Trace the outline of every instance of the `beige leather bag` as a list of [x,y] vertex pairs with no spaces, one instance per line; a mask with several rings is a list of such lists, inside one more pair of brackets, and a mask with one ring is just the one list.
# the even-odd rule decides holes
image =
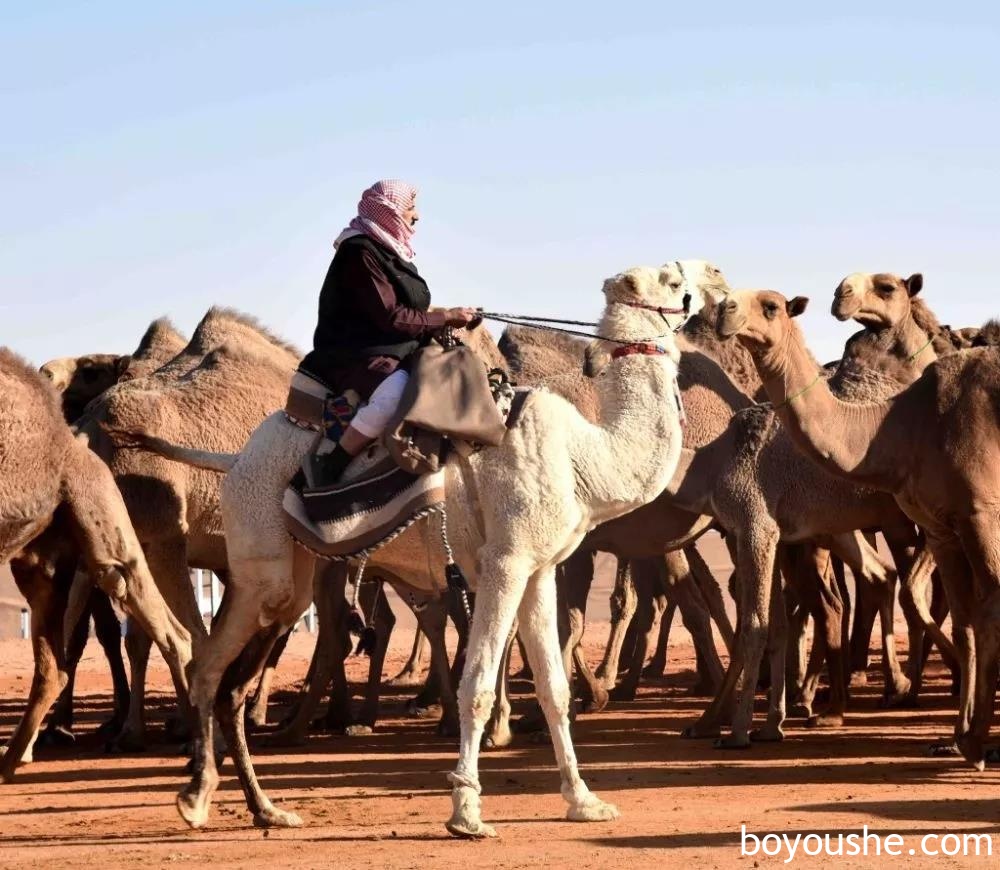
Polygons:
[[445,452],[444,440],[494,446],[501,443],[507,430],[490,388],[485,365],[472,349],[462,345],[447,349],[437,344],[432,344],[417,351],[411,359],[409,380],[398,409],[386,430],[385,441],[388,450],[400,467],[415,473],[437,471]]

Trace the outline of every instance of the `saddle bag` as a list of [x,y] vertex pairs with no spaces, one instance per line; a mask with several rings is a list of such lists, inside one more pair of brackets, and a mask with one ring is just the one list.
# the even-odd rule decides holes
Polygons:
[[397,411],[388,426],[384,438],[387,449],[399,467],[414,473],[437,472],[446,453],[444,442],[495,446],[501,443],[508,429],[491,390],[486,367],[471,348],[461,345],[447,348],[435,343],[417,350],[410,359],[410,376]]

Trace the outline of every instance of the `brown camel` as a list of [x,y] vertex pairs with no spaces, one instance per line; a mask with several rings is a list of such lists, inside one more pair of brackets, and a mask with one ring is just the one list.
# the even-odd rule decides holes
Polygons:
[[[121,626],[108,596],[84,573],[78,573],[70,591],[67,615],[66,684],[52,710],[42,742],[72,742],[74,681],[77,665],[87,642],[91,616],[94,622],[96,635],[107,657],[112,678],[114,703],[112,717],[99,728],[99,733],[116,736],[124,723],[129,703],[129,686],[121,650]],[[166,318],[150,323],[134,353],[129,355],[97,354],[51,360],[40,367],[41,374],[49,379],[60,396],[64,419],[73,425],[91,401],[120,380],[144,376],[170,359],[184,347],[186,341]],[[32,564],[39,570],[51,574],[71,572],[79,560],[75,544],[69,535],[51,535],[46,539],[51,549],[45,553],[38,544],[34,549]]]
[[1000,548],[997,537],[1000,497],[1000,351],[996,347],[976,348],[946,356],[929,366],[915,383],[882,401],[859,404],[841,401],[817,375],[815,363],[793,318],[804,310],[808,301],[801,297],[790,300],[772,291],[745,291],[731,296],[719,309],[718,328],[721,336],[736,336],[750,351],[783,425],[796,447],[819,467],[846,480],[891,493],[909,518],[924,530],[948,594],[961,668],[961,708],[955,738],[965,758],[981,769],[984,763],[983,743],[990,730],[1000,658]]
[[16,582],[30,604],[35,669],[26,712],[16,728],[0,764],[0,777],[9,782],[26,748],[30,745],[46,712],[66,681],[63,624],[71,573],[36,570],[36,544],[40,543],[43,554],[49,551],[45,536],[71,534],[90,576],[144,626],[164,654],[178,684],[186,687],[185,669],[191,658],[190,636],[170,612],[155,585],[118,490],[108,469],[71,431],[63,419],[58,396],[47,381],[6,348],[0,351],[0,562],[10,561]]
[[[155,433],[178,439],[204,439],[220,448],[238,449],[259,421],[282,404],[299,355],[295,349],[275,338],[251,319],[228,309],[213,308],[204,316],[187,345],[158,368],[112,386],[93,402],[79,425],[94,450],[107,462],[120,488],[155,579],[169,606],[191,634],[196,652],[206,633],[189,576],[189,567],[206,568],[224,577],[228,567],[218,503],[219,480],[216,475],[171,463],[147,452],[118,449],[101,427],[142,425]],[[144,746],[144,685],[150,645],[147,635],[130,623],[126,641],[132,673],[128,720],[117,742],[124,749]],[[138,353],[132,358],[151,359],[152,353]],[[181,695],[182,713],[187,698]]]

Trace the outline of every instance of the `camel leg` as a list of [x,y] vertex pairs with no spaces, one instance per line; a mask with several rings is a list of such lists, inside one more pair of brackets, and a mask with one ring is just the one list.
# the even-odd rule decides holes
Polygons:
[[678,608],[676,604],[668,599],[666,609],[660,619],[656,644],[654,652],[649,664],[643,670],[643,677],[654,679],[664,677],[666,670],[670,630]]
[[219,687],[214,709],[221,729],[229,747],[239,779],[256,827],[297,827],[302,825],[301,817],[293,813],[277,809],[262,790],[256,777],[246,740],[244,704],[251,688],[260,675],[280,633],[287,631],[280,625],[272,625],[253,636],[240,655],[227,667]]
[[[509,692],[509,676],[511,657],[516,639],[519,635],[517,618],[515,618],[511,631],[503,650],[495,686],[496,698],[484,729],[482,748],[489,749],[507,747],[513,740],[510,718],[511,714],[511,706]],[[519,731],[524,726],[518,722]]]
[[[324,563],[317,571],[313,594],[316,607],[318,629],[316,642],[305,684],[292,714],[277,731],[254,739],[267,746],[292,746],[304,743],[312,718],[337,671],[343,672],[343,660],[351,648],[344,617],[344,592],[347,579],[347,566],[341,562]],[[345,674],[331,694],[330,712],[338,711],[343,720],[330,726],[346,727],[350,720],[350,706],[346,675]]]
[[606,690],[614,689],[617,679],[619,662],[627,630],[634,616],[638,603],[636,592],[631,575],[631,566],[626,560],[620,560],[614,589],[611,598],[611,609],[612,625],[604,657],[602,661],[595,672],[595,676]]
[[731,654],[734,640],[734,631],[727,612],[720,585],[695,545],[691,545],[684,550],[690,570],[696,581],[699,589],[726,647],[727,653]]
[[858,686],[866,684],[870,653],[871,638],[877,613],[877,601],[872,589],[855,574],[855,596],[853,620],[850,639],[850,653],[851,685]]
[[[971,729],[975,691],[975,676],[977,672],[977,657],[976,639],[973,628],[977,603],[968,594],[971,567],[959,541],[946,532],[941,536],[928,536],[928,544],[942,578],[951,609],[952,633],[960,670],[959,695],[959,709],[955,727],[955,741],[961,747]],[[937,744],[932,749],[948,752],[948,747]]]
[[448,605],[446,599],[442,597],[430,601],[416,612],[418,623],[418,631],[429,647],[431,671],[441,700],[441,717],[437,731],[442,735],[453,737],[459,735],[459,718],[457,700],[455,693],[446,644],[446,629],[448,613]]
[[681,735],[686,738],[706,738],[719,736],[722,725],[730,721],[733,713],[739,681],[744,668],[742,644],[739,639],[740,631],[738,626],[733,652],[721,685],[709,705],[696,722],[682,730]]
[[707,605],[693,569],[688,562],[687,550],[667,553],[665,559],[665,578],[668,600],[674,601],[679,607],[683,623],[694,641],[699,680],[692,690],[695,695],[714,694],[724,680],[724,669],[716,648],[712,625],[711,609]]
[[371,734],[377,722],[382,682],[382,671],[393,628],[396,620],[384,592],[383,583],[379,581],[371,585],[371,590],[365,590],[365,612],[372,614],[371,622],[375,632],[375,648],[370,651],[369,666],[369,674],[364,701],[359,716],[344,732],[349,736],[362,736]]
[[268,705],[273,686],[273,682],[277,664],[286,647],[291,635],[290,631],[281,635],[272,646],[259,681],[251,699],[250,705],[247,711],[247,720],[255,728],[263,728],[267,723]]
[[406,687],[415,685],[420,681],[420,676],[431,653],[431,645],[427,636],[418,625],[414,636],[414,640],[410,655],[400,672],[388,681],[388,685],[394,687]]
[[489,575],[481,578],[478,585],[476,608],[471,627],[466,663],[458,692],[461,731],[459,760],[455,771],[448,776],[452,786],[453,813],[445,826],[454,836],[479,838],[496,836],[495,831],[482,822],[478,760],[484,729],[496,701],[496,687],[506,646],[511,635],[518,607],[527,583],[528,566],[513,556],[484,548],[479,555],[479,564],[489,567]]
[[[66,682],[53,707],[44,731],[39,736],[38,745],[55,744],[71,745],[76,739],[73,732],[74,718],[74,699],[76,670],[89,638],[91,615],[89,600],[75,623],[69,616],[70,605],[67,606],[67,615],[64,626],[64,632],[69,633],[66,645]],[[93,595],[102,595],[101,591],[92,587]],[[118,699],[116,690],[115,697],[116,704]]]
[[980,771],[985,765],[984,746],[994,714],[1000,654],[1000,545],[997,541],[997,530],[1000,526],[1000,517],[995,513],[977,512],[961,523],[960,536],[966,558],[974,579],[975,614],[972,619],[975,636],[975,693],[972,716],[967,733],[956,741],[963,756]]
[[146,749],[145,700],[145,680],[152,643],[149,637],[135,619],[128,618],[126,622],[126,630],[124,643],[130,666],[130,694],[127,717],[122,731],[109,742],[108,749],[127,752],[143,751]]
[[[202,827],[207,821],[212,799],[219,780],[213,748],[213,712],[218,712],[216,702],[224,676],[230,671],[226,685],[235,687],[242,675],[247,681],[247,690],[256,670],[249,667],[253,657],[248,653],[242,669],[230,669],[258,634],[264,635],[277,621],[276,614],[284,615],[288,629],[308,606],[313,590],[313,559],[297,547],[293,549],[293,584],[287,582],[288,559],[252,562],[245,573],[238,564],[233,566],[232,577],[213,629],[191,666],[190,696],[197,727],[192,779],[177,796],[178,813],[193,828]],[[226,723],[233,759],[237,765],[248,806],[255,815],[255,825],[296,826],[302,823],[298,816],[275,809],[257,784],[245,739],[241,741],[242,719],[241,715]],[[264,650],[257,669],[263,664],[270,647],[261,642],[256,651]]]
[[[742,648],[743,673],[742,686],[734,712],[732,729],[730,734],[716,741],[717,748],[747,748],[750,744],[750,727],[752,722],[755,695],[762,657],[768,644],[778,534],[776,529],[758,529],[751,526],[737,538],[738,569],[740,574],[738,585],[741,604],[739,615],[738,643]],[[782,661],[782,674],[772,674],[771,679],[783,685],[784,665]],[[780,739],[780,729],[776,734],[766,735],[772,739]]]
[[580,775],[570,733],[569,709],[570,705],[570,689],[560,654],[556,615],[556,594],[553,570],[537,572],[529,581],[518,611],[519,619],[523,628],[522,634],[535,678],[537,694],[546,717],[561,778],[561,793],[568,805],[567,818],[572,821],[608,821],[618,817],[618,808],[601,800],[589,790]]
[[562,593],[560,603],[565,605],[565,616],[568,629],[564,647],[564,657],[568,675],[572,675],[572,664],[576,666],[578,692],[583,701],[583,709],[588,712],[596,712],[605,708],[609,700],[609,694],[604,682],[591,668],[585,657],[582,642],[586,626],[587,599],[593,583],[596,552],[578,550],[557,568],[558,590]]
[[884,703],[888,706],[906,702],[911,686],[899,663],[895,645],[894,622],[896,573],[860,533],[832,536],[831,547],[848,565],[860,584],[873,588],[877,597],[882,636],[882,668],[885,682]]
[[[829,550],[816,547],[809,547],[810,558],[806,565],[807,571],[803,579],[807,604],[814,617],[818,644],[825,654],[830,684],[830,694],[828,704],[823,711],[810,716],[808,723],[811,727],[838,727],[843,724],[847,703],[847,664],[843,645],[844,608],[832,568]],[[819,661],[814,663],[810,660],[811,669],[818,669]]]
[[[652,631],[655,619],[655,590],[663,588],[664,584],[660,574],[663,564],[663,559],[639,559],[629,562],[630,585],[635,602],[635,607],[628,627],[635,640],[629,645],[627,640],[617,648],[619,653],[624,649],[629,657],[630,664],[619,685],[612,690],[611,697],[618,702],[634,700],[648,647],[648,635]],[[606,658],[605,663],[609,669],[604,673],[616,674],[618,661],[610,662]]]
[[34,669],[26,710],[15,729],[0,759],[0,778],[7,783],[12,781],[15,771],[27,749],[32,746],[44,717],[67,680],[64,641],[64,615],[67,603],[68,579],[33,567],[20,566],[15,560],[11,565],[16,584],[29,603],[31,614],[31,628]]

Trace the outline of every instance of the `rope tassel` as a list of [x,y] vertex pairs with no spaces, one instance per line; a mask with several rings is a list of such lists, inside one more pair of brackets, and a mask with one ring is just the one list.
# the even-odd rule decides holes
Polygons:
[[446,509],[442,506],[440,511],[442,544],[446,554],[445,577],[448,588],[459,597],[466,617],[471,625],[472,615],[472,610],[469,599],[470,588],[464,573],[455,561],[453,551],[448,537]]

